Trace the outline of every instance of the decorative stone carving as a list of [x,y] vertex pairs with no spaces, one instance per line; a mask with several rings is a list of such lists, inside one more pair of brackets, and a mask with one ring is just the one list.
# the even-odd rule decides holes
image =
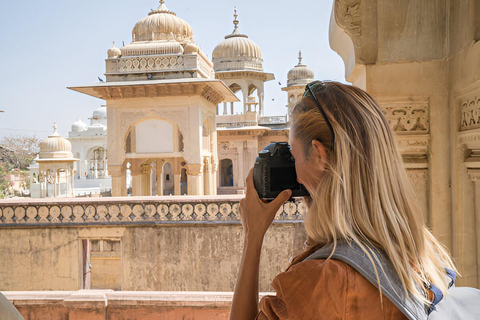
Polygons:
[[480,94],[475,94],[477,95],[472,95],[466,98],[461,100],[460,106],[461,116],[461,122],[460,126],[461,130],[468,130],[478,128],[480,128]]
[[[120,223],[124,225],[133,224],[163,223],[171,221],[197,221],[201,222],[230,221],[238,223],[240,219],[238,210],[240,197],[238,200],[219,201],[218,199],[203,201],[168,201],[162,202],[141,200],[120,202],[116,200],[101,200],[83,201],[76,203],[68,203],[62,202],[49,205],[32,203],[28,205],[18,203],[0,207],[0,227],[11,227],[27,225],[55,226],[62,225],[68,226],[83,225],[108,225],[112,223]],[[302,200],[287,202],[276,215],[275,221],[287,220],[292,221],[303,220],[306,208]]]
[[388,121],[390,126],[397,134],[428,133],[429,131],[429,100],[415,100],[407,99],[387,100],[377,99]]
[[179,56],[168,56],[166,57],[143,57],[123,58],[119,59],[117,72],[122,73],[126,73],[138,71],[165,71],[175,69],[182,69],[184,66],[184,61],[183,57]]
[[361,0],[334,0],[334,12],[336,21],[339,26],[349,35],[353,42],[357,47],[362,45],[362,22],[361,18],[362,14],[361,7]]
[[225,97],[219,93],[214,89],[210,86],[206,85],[208,86],[205,86],[200,95],[208,101],[216,105],[225,99]]

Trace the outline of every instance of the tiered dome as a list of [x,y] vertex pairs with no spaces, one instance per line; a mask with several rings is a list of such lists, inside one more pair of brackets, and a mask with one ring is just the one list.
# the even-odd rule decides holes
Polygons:
[[237,19],[238,16],[235,9],[234,18],[234,31],[229,35],[225,36],[225,40],[218,44],[213,51],[212,58],[215,71],[223,71],[239,69],[245,69],[261,71],[263,70],[262,63],[263,62],[260,48],[256,43],[249,39],[247,35],[241,34],[238,30],[238,25],[239,21]]
[[148,41],[165,40],[163,41],[172,40],[184,43],[193,42],[193,32],[191,26],[184,20],[176,16],[176,13],[169,10],[164,3],[164,0],[160,0],[160,5],[156,10],[152,10],[147,17],[144,18],[137,22],[132,31],[133,41]]
[[297,65],[288,72],[288,75],[287,86],[298,85],[305,85],[314,80],[314,71],[309,68],[301,63],[302,61],[301,51],[299,51],[299,61],[298,65]]
[[184,20],[176,16],[176,13],[169,10],[164,3],[164,0],[160,0],[160,5],[156,10],[152,10],[148,16],[137,22],[132,31],[133,42],[121,48],[121,56],[128,56],[168,54],[182,54],[184,51],[183,46],[193,42],[193,32],[191,26]]
[[47,138],[40,142],[40,148],[39,159],[54,159],[69,158],[73,158],[72,149],[71,143],[66,139],[62,137],[58,134],[56,124],[54,124],[54,132]]

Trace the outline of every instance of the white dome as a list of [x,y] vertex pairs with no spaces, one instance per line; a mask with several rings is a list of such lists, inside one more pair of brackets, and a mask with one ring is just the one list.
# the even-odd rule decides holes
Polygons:
[[225,36],[225,40],[218,44],[215,48],[212,55],[212,59],[215,71],[244,70],[248,70],[263,71],[262,61],[262,56],[260,48],[255,42],[249,39],[247,35],[240,34],[238,30],[238,24],[237,15],[235,11],[235,18],[234,23],[235,27],[232,34]]
[[163,0],[161,0],[160,5],[156,10],[152,10],[147,17],[144,18],[137,22],[132,31],[133,42],[138,41],[174,40],[175,41],[184,43],[193,42],[193,32],[191,27],[187,22],[180,18],[173,12],[167,9]]
[[298,85],[305,85],[309,83],[310,82],[314,81],[314,74],[313,70],[312,70],[305,65],[301,64],[302,56],[301,57],[301,52],[299,52],[299,61],[298,65],[297,65],[288,72],[288,75],[287,86]]
[[75,132],[79,132],[84,131],[87,129],[87,124],[85,124],[80,118],[79,120],[73,123],[71,127],[71,131]]
[[94,111],[91,118],[91,125],[100,124],[106,126],[107,122],[107,110],[106,106],[102,105],[102,106],[98,108],[95,110]]
[[40,148],[39,159],[51,159],[53,158],[57,159],[62,158],[73,158],[72,149],[71,143],[66,139],[59,135],[56,129],[56,123],[54,126],[54,133],[49,136],[49,137],[45,139],[40,142]]
[[113,44],[111,48],[107,51],[107,54],[108,58],[116,58],[120,56],[122,54],[119,48],[115,47],[114,41]]

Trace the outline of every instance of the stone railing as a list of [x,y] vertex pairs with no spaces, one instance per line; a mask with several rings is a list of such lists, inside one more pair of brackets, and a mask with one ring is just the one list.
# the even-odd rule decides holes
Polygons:
[[[245,196],[241,195],[227,195],[223,196],[194,196],[140,197],[97,198],[18,199],[0,200],[0,227],[80,225],[129,225],[152,224],[191,223],[240,223],[238,211],[239,201]],[[303,220],[305,209],[304,203],[300,200],[285,203],[276,215],[275,222]]]
[[283,124],[287,123],[287,117],[286,115],[284,116],[269,116],[261,117],[259,123],[260,125],[265,124]]
[[167,319],[195,319],[200,320],[204,319],[213,320],[228,319],[231,301],[233,296],[231,292],[174,292],[140,291],[87,290],[74,291],[12,291],[3,293],[26,319],[62,319],[79,320],[90,319],[101,320],[105,319],[116,320],[131,319],[129,320],[152,319],[162,320]]

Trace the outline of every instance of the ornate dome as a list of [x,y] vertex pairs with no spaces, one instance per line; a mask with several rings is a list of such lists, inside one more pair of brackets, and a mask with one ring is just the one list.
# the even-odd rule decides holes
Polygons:
[[108,58],[115,58],[121,55],[122,54],[120,49],[115,47],[115,43],[113,41],[113,44],[111,48],[107,51]]
[[215,48],[212,55],[212,59],[215,71],[223,71],[237,69],[248,69],[252,70],[263,71],[262,62],[263,62],[260,48],[256,43],[249,39],[247,35],[240,34],[238,30],[238,25],[239,21],[237,19],[238,16],[235,9],[234,18],[234,31],[229,35],[225,36],[225,40],[218,44]]
[[40,142],[40,148],[39,159],[49,159],[56,158],[54,159],[65,158],[73,158],[72,149],[71,143],[66,139],[62,137],[58,133],[56,124],[54,124],[54,132],[47,138]]
[[87,129],[87,124],[85,124],[80,118],[79,120],[73,123],[71,127],[71,131],[75,132],[79,132],[84,131]]
[[132,31],[133,42],[140,41],[172,40],[183,43],[193,42],[193,32],[191,27],[187,22],[180,18],[173,12],[167,9],[164,3],[164,0],[160,0],[160,5],[156,10],[152,10],[147,17],[144,18],[137,22]]
[[296,85],[305,85],[314,80],[314,74],[313,70],[312,70],[305,65],[302,65],[301,62],[302,60],[301,51],[299,51],[299,61],[298,65],[297,65],[288,72],[288,75],[287,86]]

